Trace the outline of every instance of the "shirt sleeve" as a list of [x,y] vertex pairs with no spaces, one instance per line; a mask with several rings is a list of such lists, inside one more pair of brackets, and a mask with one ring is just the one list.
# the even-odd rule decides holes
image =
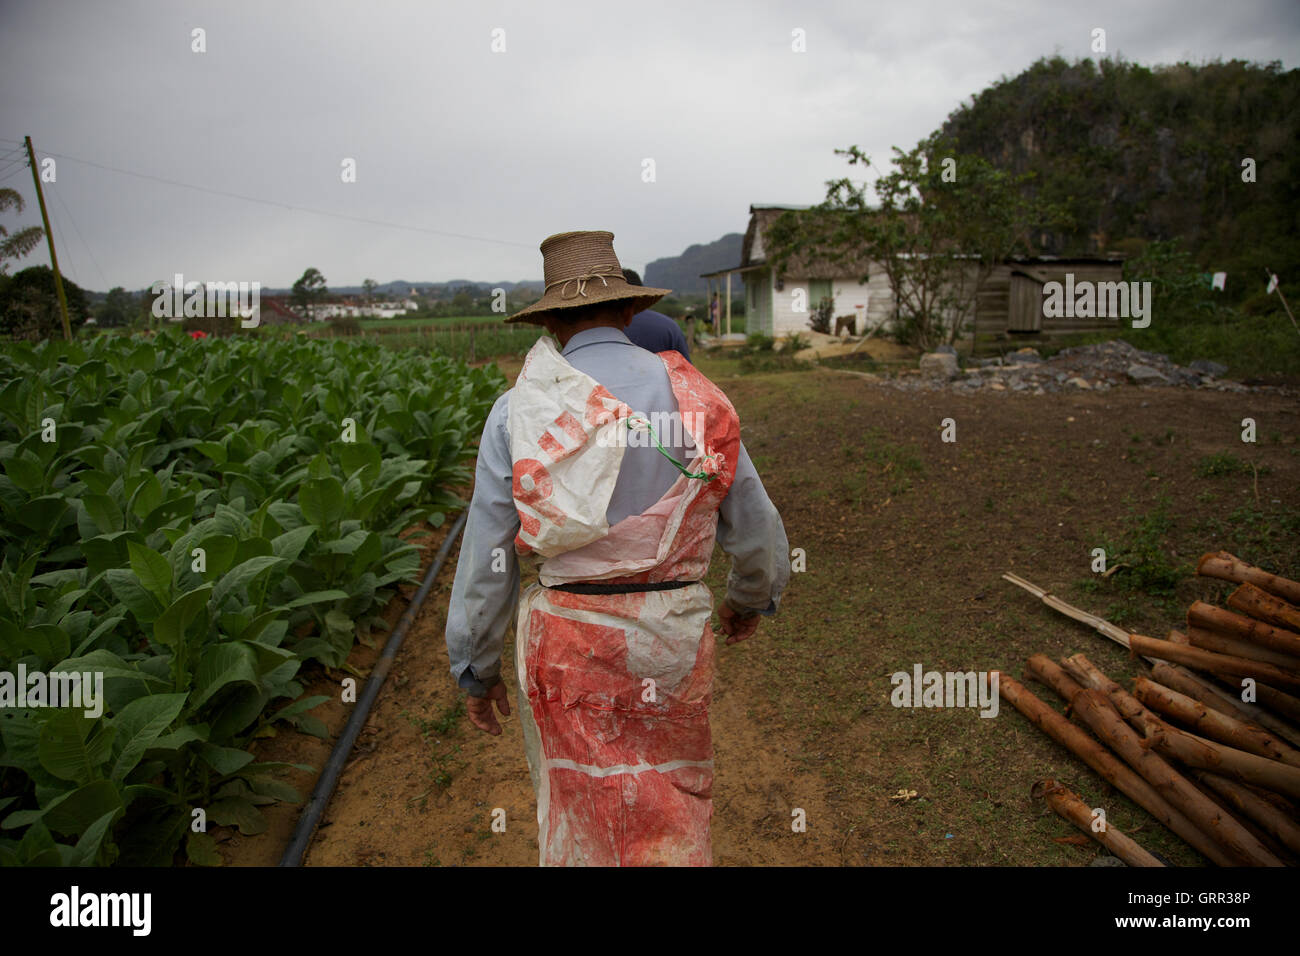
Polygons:
[[717,540],[722,549],[733,558],[727,589],[727,597],[738,607],[751,609],[768,616],[775,614],[782,593],[788,583],[790,575],[789,544],[780,515],[770,499],[744,445],[741,441],[735,479],[719,509]]
[[518,603],[520,568],[513,544],[520,525],[512,494],[512,466],[507,425],[509,391],[498,399],[488,416],[480,442],[474,486],[453,583],[446,630],[446,641],[452,673],[459,686],[474,696],[484,696],[488,688],[499,682],[504,639]]

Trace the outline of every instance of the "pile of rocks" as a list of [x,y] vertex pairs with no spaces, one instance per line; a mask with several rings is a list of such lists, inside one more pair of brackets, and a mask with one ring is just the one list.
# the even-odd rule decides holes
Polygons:
[[956,350],[949,346],[941,346],[934,352],[922,355],[918,370],[888,380],[897,387],[912,389],[950,388],[965,392],[986,390],[1040,394],[1065,390],[1103,390],[1126,384],[1167,387],[1178,386],[1245,392],[1252,389],[1239,383],[1219,379],[1228,370],[1224,365],[1200,359],[1185,367],[1176,364],[1163,354],[1145,352],[1122,340],[1113,340],[1103,343],[1064,349],[1046,360],[1035,348],[1027,347],[1000,357],[970,360],[964,371],[960,366]]

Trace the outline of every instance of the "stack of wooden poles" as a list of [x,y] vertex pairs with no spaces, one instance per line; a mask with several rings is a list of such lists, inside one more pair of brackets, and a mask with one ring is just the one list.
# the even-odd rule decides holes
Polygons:
[[[1134,634],[1076,608],[1012,573],[1003,576],[1068,616],[1088,624],[1150,664],[1148,674],[1137,678],[1130,693],[1079,653],[1056,663],[1041,653],[1029,658],[1024,675],[1051,688],[1068,704],[1064,717],[1007,674],[999,674],[999,693],[1021,713],[1213,863],[1223,866],[1285,866],[1300,861],[1300,606],[1300,583],[1266,572],[1223,551],[1202,556],[1197,573],[1239,584],[1222,608],[1198,601],[1189,607],[1186,632],[1172,630],[1165,641]],[[1086,802],[1052,779],[1035,783],[1032,793],[1131,866],[1161,866],[1161,861],[1111,825],[1101,827]]]

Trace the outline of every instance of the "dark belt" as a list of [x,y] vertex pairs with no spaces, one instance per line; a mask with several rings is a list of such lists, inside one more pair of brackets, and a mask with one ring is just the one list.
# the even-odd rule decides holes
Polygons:
[[659,591],[679,589],[698,583],[698,581],[665,581],[661,582],[627,583],[592,582],[571,582],[547,587],[572,593],[587,595],[599,595]]

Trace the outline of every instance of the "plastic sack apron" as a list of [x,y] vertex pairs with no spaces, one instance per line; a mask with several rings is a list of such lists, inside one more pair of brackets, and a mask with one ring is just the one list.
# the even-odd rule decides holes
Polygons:
[[522,593],[516,625],[516,660],[521,718],[538,806],[541,865],[710,865],[713,765],[708,712],[714,668],[711,591],[701,582],[670,590],[588,595],[549,589],[573,581],[621,583],[700,581],[707,571],[716,535],[718,509],[734,478],[740,440],[738,418],[728,398],[675,351],[659,352],[694,450],[688,471],[713,473],[711,480],[681,476],[652,508],[608,526],[606,512],[623,457],[629,409],[598,382],[571,366],[544,336],[529,353],[510,398],[509,415],[514,499],[521,523],[515,551],[540,558],[539,580]]

